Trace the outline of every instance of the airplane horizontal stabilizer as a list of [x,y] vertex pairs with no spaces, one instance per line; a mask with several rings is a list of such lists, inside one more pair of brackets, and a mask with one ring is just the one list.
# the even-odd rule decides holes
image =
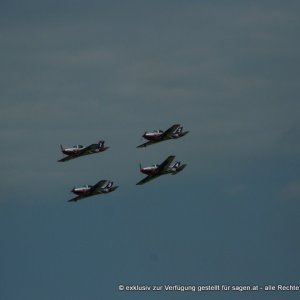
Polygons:
[[186,166],[186,164],[181,165],[179,168],[178,167],[176,171],[172,172],[172,175],[175,175],[182,171]]

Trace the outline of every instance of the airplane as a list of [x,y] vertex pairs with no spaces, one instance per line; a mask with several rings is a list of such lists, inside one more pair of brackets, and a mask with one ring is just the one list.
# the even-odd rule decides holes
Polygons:
[[60,145],[61,149],[62,152],[67,156],[57,161],[59,162],[63,162],[67,161],[83,156],[97,153],[102,152],[108,149],[110,147],[105,147],[104,145],[105,141],[101,140],[96,144],[92,144],[88,146],[76,145],[70,148],[68,148],[64,149],[62,145]]
[[74,187],[71,191],[73,193],[77,195],[77,196],[67,201],[70,202],[75,202],[82,199],[92,196],[109,193],[114,191],[119,187],[117,186],[113,186],[113,182],[108,180],[101,180],[92,186],[93,185],[86,185],[82,187],[77,187],[79,188]]
[[153,132],[145,132],[142,137],[148,140],[149,141],[138,146],[136,147],[139,148],[146,147],[155,143],[156,143],[171,139],[176,139],[184,136],[190,131],[183,131],[183,127],[178,124],[174,124],[169,128],[165,131],[161,130],[157,130]]
[[171,155],[173,156],[170,156],[166,159],[159,165],[156,164],[152,166],[148,167],[142,167],[140,164],[140,172],[141,172],[147,175],[147,176],[137,183],[137,185],[141,185],[146,183],[162,175],[169,174],[175,175],[183,170],[186,166],[186,164],[182,164],[179,162],[175,162],[173,165],[172,163],[175,158],[175,156]]

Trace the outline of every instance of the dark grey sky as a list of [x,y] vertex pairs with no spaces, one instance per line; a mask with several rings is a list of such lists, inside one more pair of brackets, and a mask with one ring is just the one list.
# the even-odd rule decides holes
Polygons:
[[[299,299],[299,293],[146,293],[118,292],[118,284],[254,284],[299,284],[300,175],[299,170],[300,138],[299,103],[300,3],[293,1],[156,1],[2,1],[0,5],[0,125],[1,148],[0,253],[0,298],[5,300],[46,299],[197,299]],[[142,178],[137,166],[158,163],[171,154],[189,165],[179,176],[165,176],[142,187],[134,186]],[[92,184],[103,178],[114,180],[120,187],[115,193],[72,204],[66,202],[70,197],[69,190],[75,185]],[[179,121],[191,133],[180,140],[167,142],[144,149],[136,149],[145,130],[164,129]],[[88,144],[101,139],[105,139],[110,149],[104,153],[61,164],[56,162],[61,156],[59,145]]]

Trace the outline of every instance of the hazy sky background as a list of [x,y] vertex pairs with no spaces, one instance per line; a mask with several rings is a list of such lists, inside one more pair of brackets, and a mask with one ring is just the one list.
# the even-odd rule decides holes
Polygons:
[[[170,299],[299,299],[299,292],[241,293],[135,293],[118,291],[118,284],[181,284],[186,285],[225,284],[259,285],[272,284],[299,284],[300,272],[300,173],[299,62],[300,3],[296,1],[0,1],[0,136],[1,140],[0,261],[0,299],[21,300]],[[188,167],[176,176],[164,176],[144,186],[135,185],[142,177],[137,166],[159,163],[172,153]],[[166,142],[143,149],[136,149],[145,130],[165,129],[175,123],[180,123],[191,133],[179,140]],[[101,179],[111,179],[120,187],[116,192],[75,203],[68,203],[71,187],[95,183]],[[69,146],[94,143],[103,138],[111,148],[103,153],[64,163],[56,163],[61,156],[59,145]]]

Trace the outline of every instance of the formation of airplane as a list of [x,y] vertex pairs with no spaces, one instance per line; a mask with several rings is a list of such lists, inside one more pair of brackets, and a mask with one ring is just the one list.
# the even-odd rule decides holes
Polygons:
[[186,135],[189,131],[183,131],[183,127],[178,124],[174,124],[169,128],[165,131],[161,130],[156,130],[153,132],[145,132],[142,137],[149,141],[147,142],[137,146],[137,148],[147,147],[147,146],[160,142],[171,139],[177,139]]
[[169,174],[175,175],[182,171],[186,166],[186,164],[182,164],[178,161],[172,164],[172,163],[175,158],[173,155],[168,157],[160,164],[156,164],[152,166],[148,167],[142,167],[140,164],[140,172],[141,172],[147,175],[147,176],[137,183],[137,185],[141,185],[146,183],[162,175]]
[[102,152],[108,149],[109,147],[104,146],[105,141],[101,140],[96,144],[92,144],[88,146],[76,145],[70,148],[68,148],[64,149],[62,145],[60,145],[62,153],[66,155],[65,157],[57,161],[59,162],[63,162],[67,161],[83,156]]
[[[175,156],[170,154],[161,164],[156,164],[149,167],[142,167],[140,164],[140,172],[147,175],[147,176],[138,182],[137,185],[142,185],[154,179],[167,174],[175,175],[182,171],[186,166],[186,164],[182,164],[178,161],[174,162]],[[77,196],[67,201],[72,202],[76,202],[85,198],[102,194],[106,194],[114,191],[119,187],[113,185],[113,181],[107,180],[101,180],[93,185],[86,185],[82,187],[75,187],[70,191]],[[190,131],[183,131],[183,127],[179,124],[174,124],[165,131],[159,130],[152,132],[145,132],[143,136],[148,141],[136,147],[141,148],[160,142],[167,140],[180,138],[186,135]],[[79,157],[102,152],[108,149],[109,147],[104,146],[105,141],[101,140],[97,143],[88,146],[76,145],[70,148],[65,148],[61,145],[61,150],[66,156],[58,160],[58,162],[65,162]]]
[[101,180],[94,185],[86,185],[82,187],[77,187],[79,188],[74,187],[71,191],[73,193],[77,195],[77,196],[67,201],[70,202],[75,202],[79,200],[81,200],[85,198],[101,194],[106,194],[114,191],[119,187],[117,186],[113,186],[113,182],[108,180]]

